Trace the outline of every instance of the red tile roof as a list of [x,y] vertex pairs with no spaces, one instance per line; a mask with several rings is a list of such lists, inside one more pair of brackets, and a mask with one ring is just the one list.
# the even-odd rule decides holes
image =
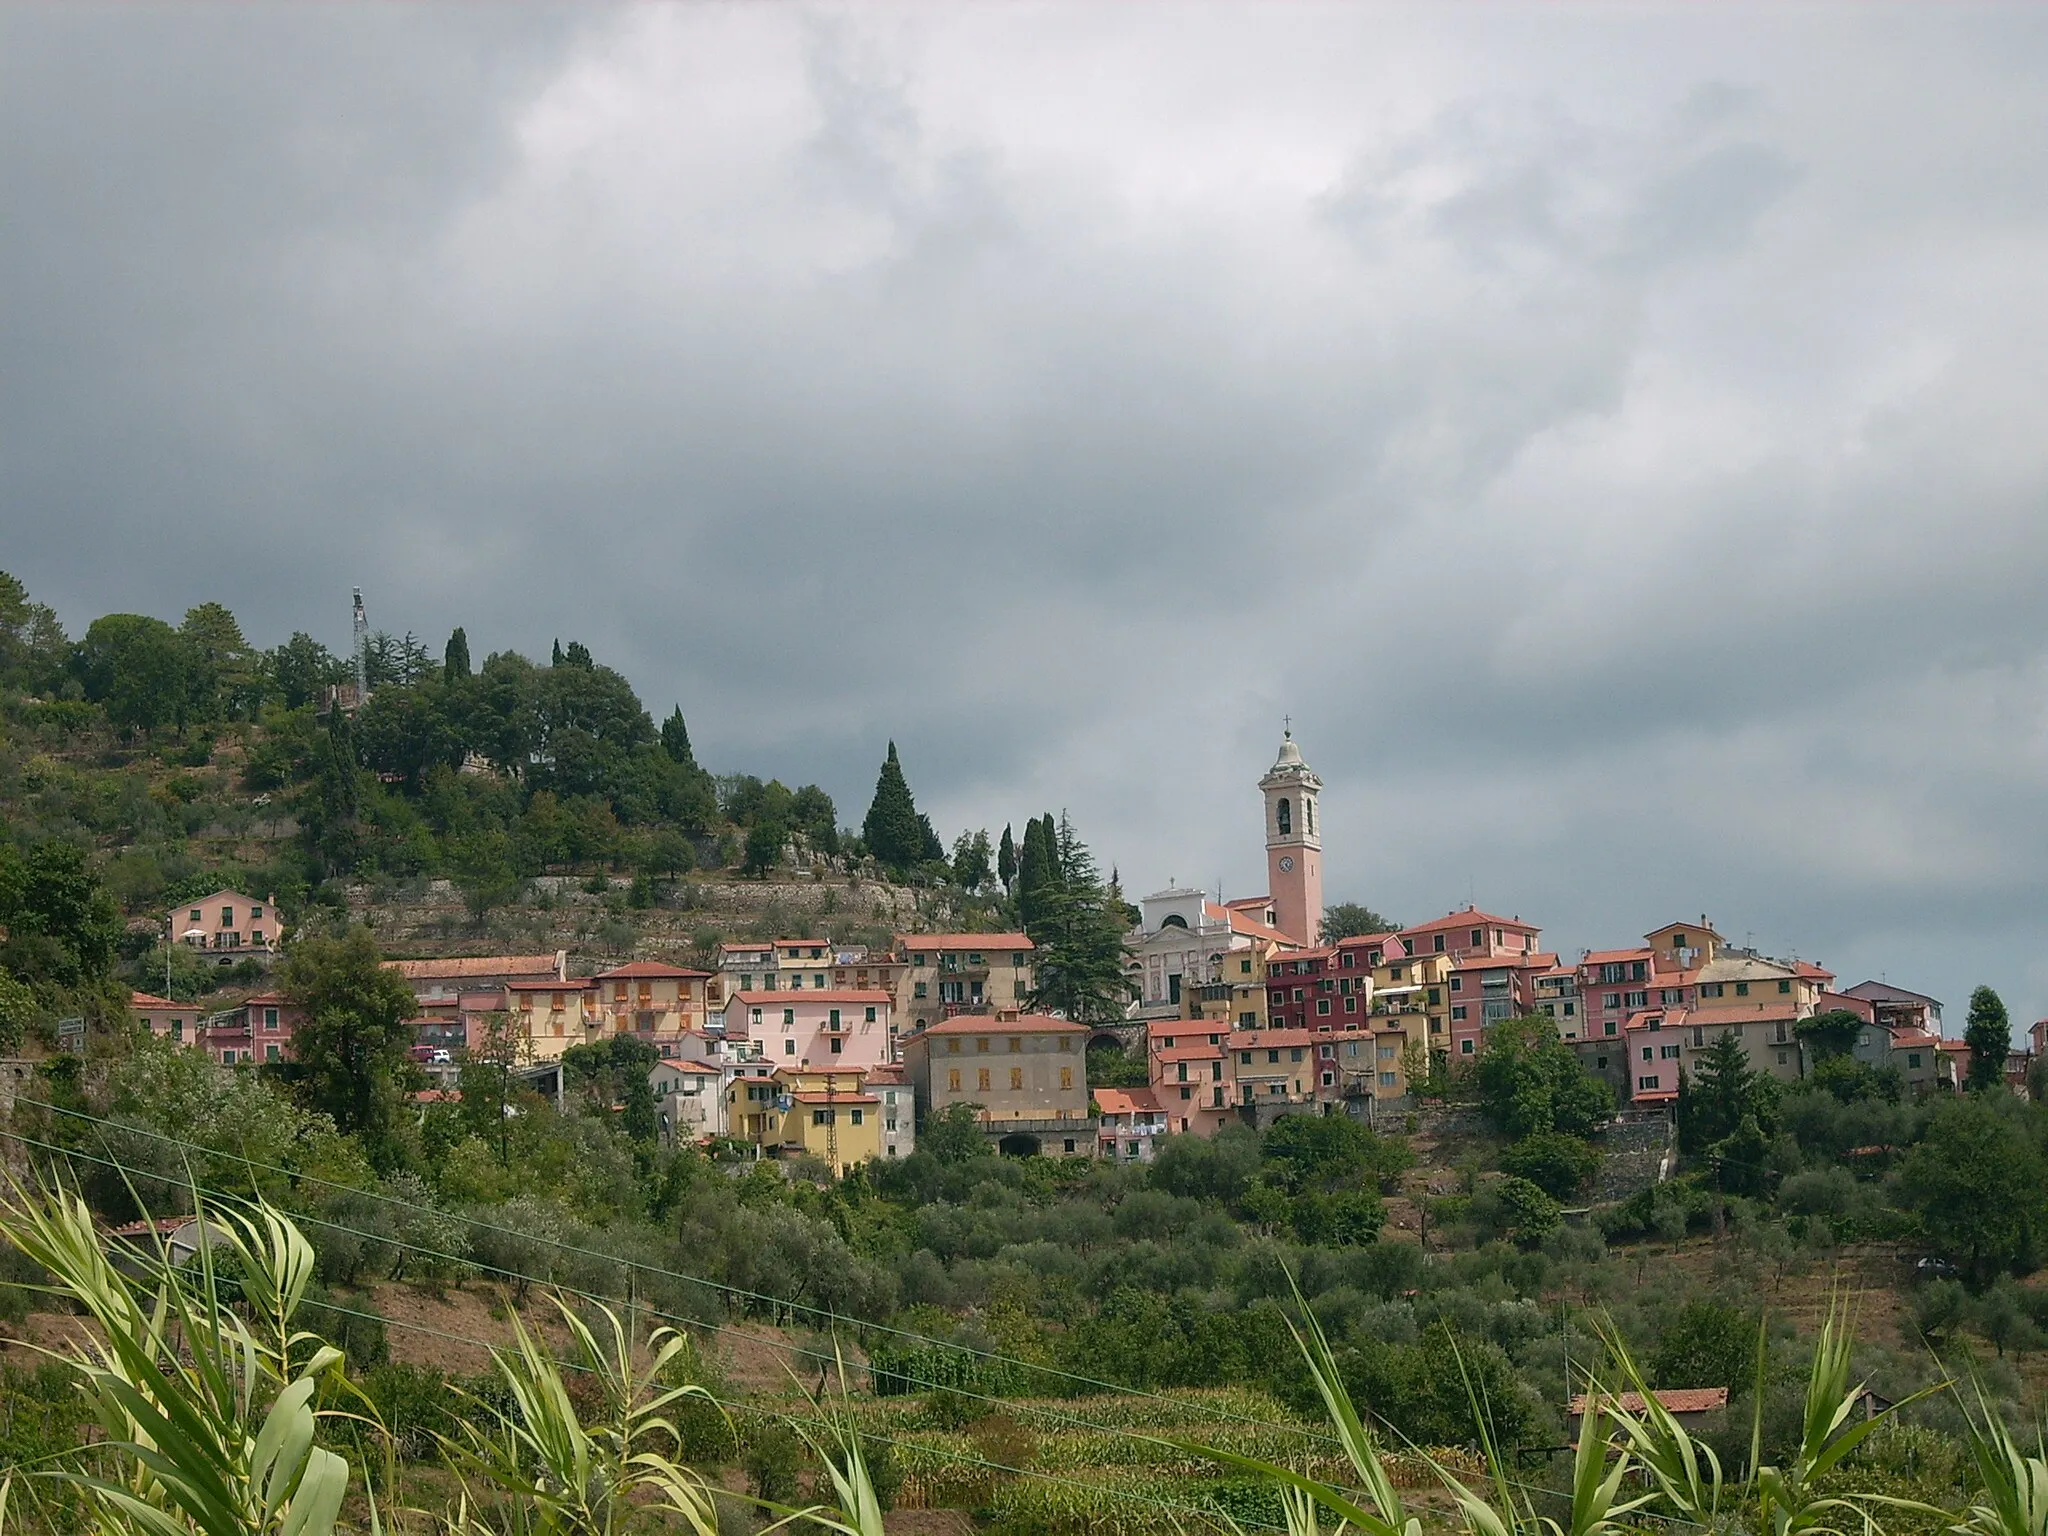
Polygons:
[[832,1003],[887,1004],[893,1002],[893,994],[883,990],[825,989],[792,989],[770,992],[734,992],[729,1000],[742,1006],[788,1006],[808,1002]]
[[1223,1047],[1201,1043],[1164,1048],[1153,1053],[1154,1060],[1168,1063],[1209,1059],[1220,1059],[1223,1053]]
[[557,992],[588,992],[591,987],[592,978],[577,978],[566,981],[552,979],[536,980],[510,980],[505,985],[509,991]]
[[[1673,1414],[1701,1413],[1715,1411],[1726,1407],[1730,1391],[1725,1387],[1707,1388],[1654,1390],[1653,1395],[1659,1404]],[[1641,1413],[1647,1405],[1641,1394],[1630,1391],[1605,1401],[1616,1402],[1625,1411]],[[1582,1415],[1587,1411],[1588,1397],[1580,1393],[1571,1399],[1569,1413],[1574,1416]]]
[[131,1008],[142,1010],[155,1010],[180,1008],[186,1006],[154,995],[135,990],[131,995]]
[[1654,952],[1646,947],[1588,952],[1581,961],[1581,965],[1593,965],[1638,960],[1648,960],[1653,958]]
[[1015,1018],[1001,1019],[991,1015],[962,1015],[932,1024],[920,1032],[921,1036],[940,1035],[985,1035],[992,1036],[1023,1033],[1089,1033],[1089,1026],[1043,1014],[1025,1014]]
[[1035,947],[1028,935],[1019,932],[971,934],[899,934],[895,936],[895,946],[900,951],[934,950],[939,951],[961,950],[974,951],[1032,951]]
[[590,979],[599,981],[629,979],[700,979],[708,977],[711,973],[700,970],[676,967],[654,961],[637,961],[600,973]]
[[1098,1088],[1090,1092],[1102,1114],[1125,1114],[1137,1112],[1160,1112],[1163,1107],[1150,1089],[1130,1089]]
[[649,1069],[650,1074],[666,1069],[681,1072],[698,1074],[719,1075],[720,1069],[709,1064],[679,1059],[664,1059]]
[[[1298,941],[1274,927],[1238,909],[1236,904],[1220,905],[1204,902],[1205,914],[1208,919],[1226,921],[1234,933],[1249,937],[1266,939],[1291,946],[1297,945]],[[1263,900],[1251,903],[1263,911],[1267,905]]]
[[1308,1029],[1265,1029],[1267,1030],[1234,1031],[1226,1037],[1230,1049],[1286,1048],[1313,1044],[1313,1035]]
[[1475,927],[1496,927],[1531,933],[1539,931],[1536,925],[1526,923],[1517,918],[1509,918],[1487,913],[1474,908],[1468,908],[1425,923],[1416,924],[1401,930],[1402,935],[1428,934],[1436,931]]
[[837,1091],[830,1093],[819,1090],[796,1092],[789,1095],[795,1102],[813,1105],[859,1105],[879,1103],[879,1099],[870,1094],[852,1090]]
[[1710,1025],[1764,1021],[1795,1020],[1797,1016],[1796,1000],[1790,997],[1779,998],[1775,996],[1759,1000],[1701,1003],[1690,1010],[1689,1023]]

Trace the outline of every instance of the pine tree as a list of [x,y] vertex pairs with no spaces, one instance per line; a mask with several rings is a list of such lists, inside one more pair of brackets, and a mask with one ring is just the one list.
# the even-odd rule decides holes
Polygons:
[[1036,892],[1034,903],[1036,926],[1026,930],[1035,945],[1035,984],[1030,1006],[1088,1023],[1122,1018],[1131,996],[1124,976],[1126,921],[1120,902],[1112,903],[1093,858],[1064,815],[1053,832],[1038,826],[1039,843],[1051,842],[1050,877]]
[[459,626],[453,630],[445,648],[443,676],[445,682],[451,685],[469,680],[472,675],[471,659],[465,630]]
[[1971,1091],[1983,1091],[2003,1083],[2005,1064],[2011,1047],[2009,1014],[1999,995],[1988,986],[1978,986],[1971,994],[1964,1037],[1970,1054],[1966,1085]]
[[660,729],[660,744],[664,753],[675,763],[687,767],[696,766],[684,717],[678,703]]
[[997,877],[1006,891],[1010,890],[1014,884],[1017,873],[1017,851],[1010,824],[1006,824],[1001,835],[997,865]]
[[900,763],[895,743],[891,740],[861,832],[869,853],[883,866],[901,875],[926,857],[929,824],[918,812]]
[[1745,1118],[1753,1118],[1767,1133],[1775,1128],[1776,1083],[1763,1072],[1750,1068],[1749,1058],[1733,1030],[1723,1030],[1699,1059],[1697,1081],[1688,1082],[1681,1073],[1677,1125],[1681,1150],[1696,1155],[1735,1133]]

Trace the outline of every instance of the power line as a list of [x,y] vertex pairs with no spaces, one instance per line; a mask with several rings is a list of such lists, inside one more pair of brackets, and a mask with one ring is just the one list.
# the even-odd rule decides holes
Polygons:
[[[1197,1505],[1187,1504],[1040,1471],[1018,1467],[924,1443],[861,1430],[862,1437],[879,1443],[938,1457],[968,1467],[1025,1478],[1161,1509],[1171,1514],[1197,1515],[1210,1520],[1218,1519],[1219,1511]],[[310,1307],[471,1346],[477,1345],[479,1340],[428,1325],[347,1307],[331,1299],[306,1303]],[[781,1412],[742,1401],[713,1398],[709,1399],[723,1409],[801,1427],[828,1427],[828,1421]],[[126,1172],[148,1172],[74,1149],[62,1148],[10,1131],[0,1131],[1,1135],[50,1152]],[[1184,1449],[1173,1442],[1129,1430],[1077,1421],[1080,1426],[1175,1450]],[[378,1237],[336,1224],[321,1222],[339,1230],[372,1237],[395,1246],[436,1257],[451,1257],[402,1240]],[[592,1302],[624,1304],[619,1298],[604,1297],[564,1285],[553,1285],[549,1288]],[[1284,1531],[1284,1526],[1256,1520],[1238,1522],[1261,1530]],[[588,1373],[594,1368],[572,1361],[560,1361],[563,1368]],[[191,1186],[199,1193],[222,1199],[232,1199],[217,1191]],[[686,1323],[691,1320],[671,1317],[649,1307],[649,1315]],[[802,1351],[793,1346],[791,1350],[822,1360],[828,1358],[815,1351]],[[1030,1405],[988,1398],[1005,1406],[1026,1407]],[[715,1324],[703,1325],[722,1331],[733,1331]],[[515,1272],[496,1270],[503,1275]],[[476,1265],[490,1270],[494,1266]]]
[[[294,1219],[419,1255],[469,1267],[524,1284],[537,1284],[594,1303],[645,1311],[652,1318],[723,1335],[753,1338],[735,1326],[692,1318],[635,1300],[590,1291],[559,1281],[546,1280],[473,1258],[455,1255],[392,1235],[373,1233],[319,1216],[301,1213]],[[946,1391],[1008,1409],[1033,1414],[1059,1424],[1169,1449],[1180,1449],[1175,1442],[1137,1430],[1086,1419],[1069,1412],[1025,1400],[1002,1397],[917,1376],[906,1369],[890,1373],[927,1390]],[[160,1175],[75,1149],[65,1148],[11,1130],[0,1134],[47,1152],[130,1173],[161,1179]],[[1342,1447],[1334,1437],[1306,1425],[1276,1425],[1271,1421],[1233,1414],[1234,1420],[1259,1428],[1279,1428],[1306,1441]],[[785,1346],[790,1354],[825,1365],[839,1362],[840,1357],[790,1341]],[[234,1199],[225,1192],[190,1184],[197,1193],[221,1199]],[[1167,1397],[1179,1407],[1214,1408],[1208,1404]],[[432,1209],[400,1201],[409,1210]],[[612,1260],[636,1268],[630,1261]]]
[[[565,1252],[708,1288],[716,1292],[867,1330],[996,1363],[1016,1366],[1031,1372],[1119,1395],[1147,1398],[1184,1407],[1183,1401],[1163,1392],[1120,1384],[867,1320],[843,1317],[826,1309],[757,1292],[712,1279],[621,1258],[558,1239],[463,1216],[469,1226],[555,1247]],[[75,1119],[238,1162],[251,1169],[269,1172],[301,1183],[362,1196],[405,1209],[422,1209],[416,1204],[388,1194],[347,1185],[155,1131],[18,1095],[15,1101]],[[1202,1406],[1218,1419],[1262,1426],[1264,1421],[1209,1405]]]

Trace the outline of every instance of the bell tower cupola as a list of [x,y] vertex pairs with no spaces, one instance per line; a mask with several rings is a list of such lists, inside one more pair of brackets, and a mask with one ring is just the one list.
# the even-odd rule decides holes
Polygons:
[[1279,929],[1298,943],[1311,946],[1318,943],[1323,912],[1321,861],[1320,779],[1307,767],[1289,729],[1285,732],[1276,762],[1258,784],[1264,796],[1269,889]]

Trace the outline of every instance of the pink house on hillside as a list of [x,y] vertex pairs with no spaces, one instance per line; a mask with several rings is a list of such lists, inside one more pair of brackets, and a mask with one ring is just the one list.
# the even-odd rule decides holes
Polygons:
[[249,997],[234,1014],[218,1015],[200,1030],[200,1044],[212,1058],[227,1066],[254,1063],[270,1064],[290,1059],[293,1034],[305,1015],[281,993],[269,992]]
[[891,1024],[892,994],[878,990],[805,990],[734,993],[722,1012],[726,1039],[756,1042],[765,1059],[780,1067],[817,1070],[879,1067],[894,1058]]
[[130,1012],[133,1019],[154,1036],[189,1045],[199,1044],[199,1031],[204,1017],[192,1004],[184,1004],[143,992],[131,992]]

